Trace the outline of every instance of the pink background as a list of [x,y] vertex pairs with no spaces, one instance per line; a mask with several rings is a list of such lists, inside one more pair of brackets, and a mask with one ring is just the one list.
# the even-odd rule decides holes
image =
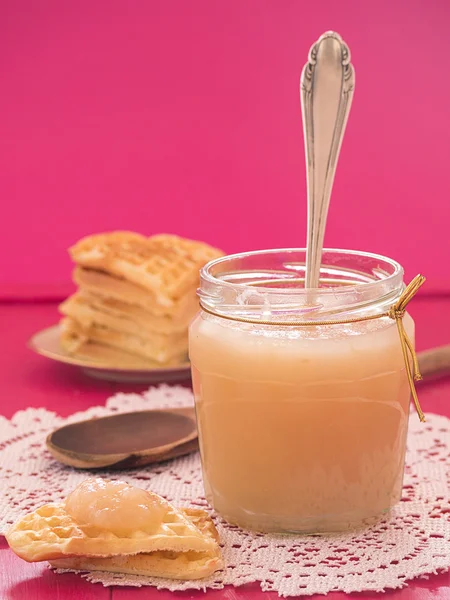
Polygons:
[[420,271],[429,277],[427,292],[450,291],[450,45],[449,41],[450,3],[446,0],[309,1],[297,0],[25,0],[0,3],[0,194],[2,210],[0,221],[0,281],[4,284],[65,284],[71,275],[66,247],[87,233],[120,228],[150,233],[169,231],[205,240],[231,251],[304,244],[306,213],[304,156],[299,103],[299,76],[311,44],[327,29],[338,30],[351,47],[357,78],[355,97],[337,174],[326,238],[327,245],[376,251],[392,256],[406,266],[408,278]]

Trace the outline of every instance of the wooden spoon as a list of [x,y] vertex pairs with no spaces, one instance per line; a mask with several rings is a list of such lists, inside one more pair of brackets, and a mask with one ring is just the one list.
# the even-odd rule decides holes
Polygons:
[[450,345],[445,345],[417,353],[421,373],[426,380],[432,377],[437,377],[450,374]]
[[112,468],[116,469],[137,467],[166,460],[198,450],[198,443],[195,412],[194,408],[175,408],[162,410],[151,410],[119,414],[106,417],[91,419],[63,426],[49,434],[46,440],[47,448],[55,459],[67,465],[81,469]]

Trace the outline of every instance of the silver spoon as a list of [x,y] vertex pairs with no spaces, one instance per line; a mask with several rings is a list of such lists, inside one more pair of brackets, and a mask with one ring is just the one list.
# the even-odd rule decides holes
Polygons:
[[326,221],[331,193],[338,159],[352,100],[355,82],[354,68],[350,63],[350,52],[348,47],[336,32],[327,32],[311,47],[308,61],[303,70],[300,82],[300,89],[307,169],[308,221],[305,288],[319,288],[320,269]]

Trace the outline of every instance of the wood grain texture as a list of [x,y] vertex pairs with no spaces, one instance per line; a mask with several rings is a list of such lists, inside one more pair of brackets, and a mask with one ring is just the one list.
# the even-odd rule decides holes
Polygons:
[[445,376],[450,375],[450,345],[445,345],[420,352],[418,356],[421,374],[424,378]]
[[48,449],[55,459],[67,465],[82,469],[91,469],[106,468],[115,469],[139,467],[183,455],[198,450],[197,430],[195,412],[194,408],[186,407],[161,410],[144,410],[79,421],[56,429],[47,436],[46,443]]
[[79,576],[74,574],[57,575],[50,570],[47,563],[28,563],[19,558],[10,550],[4,537],[0,536],[0,600],[111,600],[112,590],[104,587],[99,584],[91,584]]
[[[147,588],[113,588],[113,600],[226,600],[281,600],[276,592],[262,592],[257,584],[249,584],[239,588],[227,587],[223,590],[209,590],[206,595],[202,592],[188,592],[175,594],[164,590],[151,590]],[[308,596],[306,600],[450,600],[450,573],[432,576],[431,580],[420,580],[411,582],[411,585],[401,590],[389,590],[380,595],[380,593],[352,593],[351,595],[335,592],[330,593],[325,596],[321,595]]]

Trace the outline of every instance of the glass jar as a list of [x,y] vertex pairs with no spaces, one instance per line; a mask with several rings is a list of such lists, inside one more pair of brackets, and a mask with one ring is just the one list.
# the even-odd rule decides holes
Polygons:
[[[191,324],[189,344],[205,490],[208,501],[227,520],[244,528],[268,532],[322,532],[345,531],[371,522],[391,508],[401,497],[410,397],[410,393],[396,322],[387,317],[342,324],[320,324],[320,322],[385,314],[404,290],[402,267],[393,260],[373,254],[342,250],[324,250],[319,289],[304,289],[305,249],[291,249],[254,252],[229,256],[210,262],[201,272],[200,298],[203,309]],[[406,313],[403,322],[409,338],[414,339],[414,320]]]

